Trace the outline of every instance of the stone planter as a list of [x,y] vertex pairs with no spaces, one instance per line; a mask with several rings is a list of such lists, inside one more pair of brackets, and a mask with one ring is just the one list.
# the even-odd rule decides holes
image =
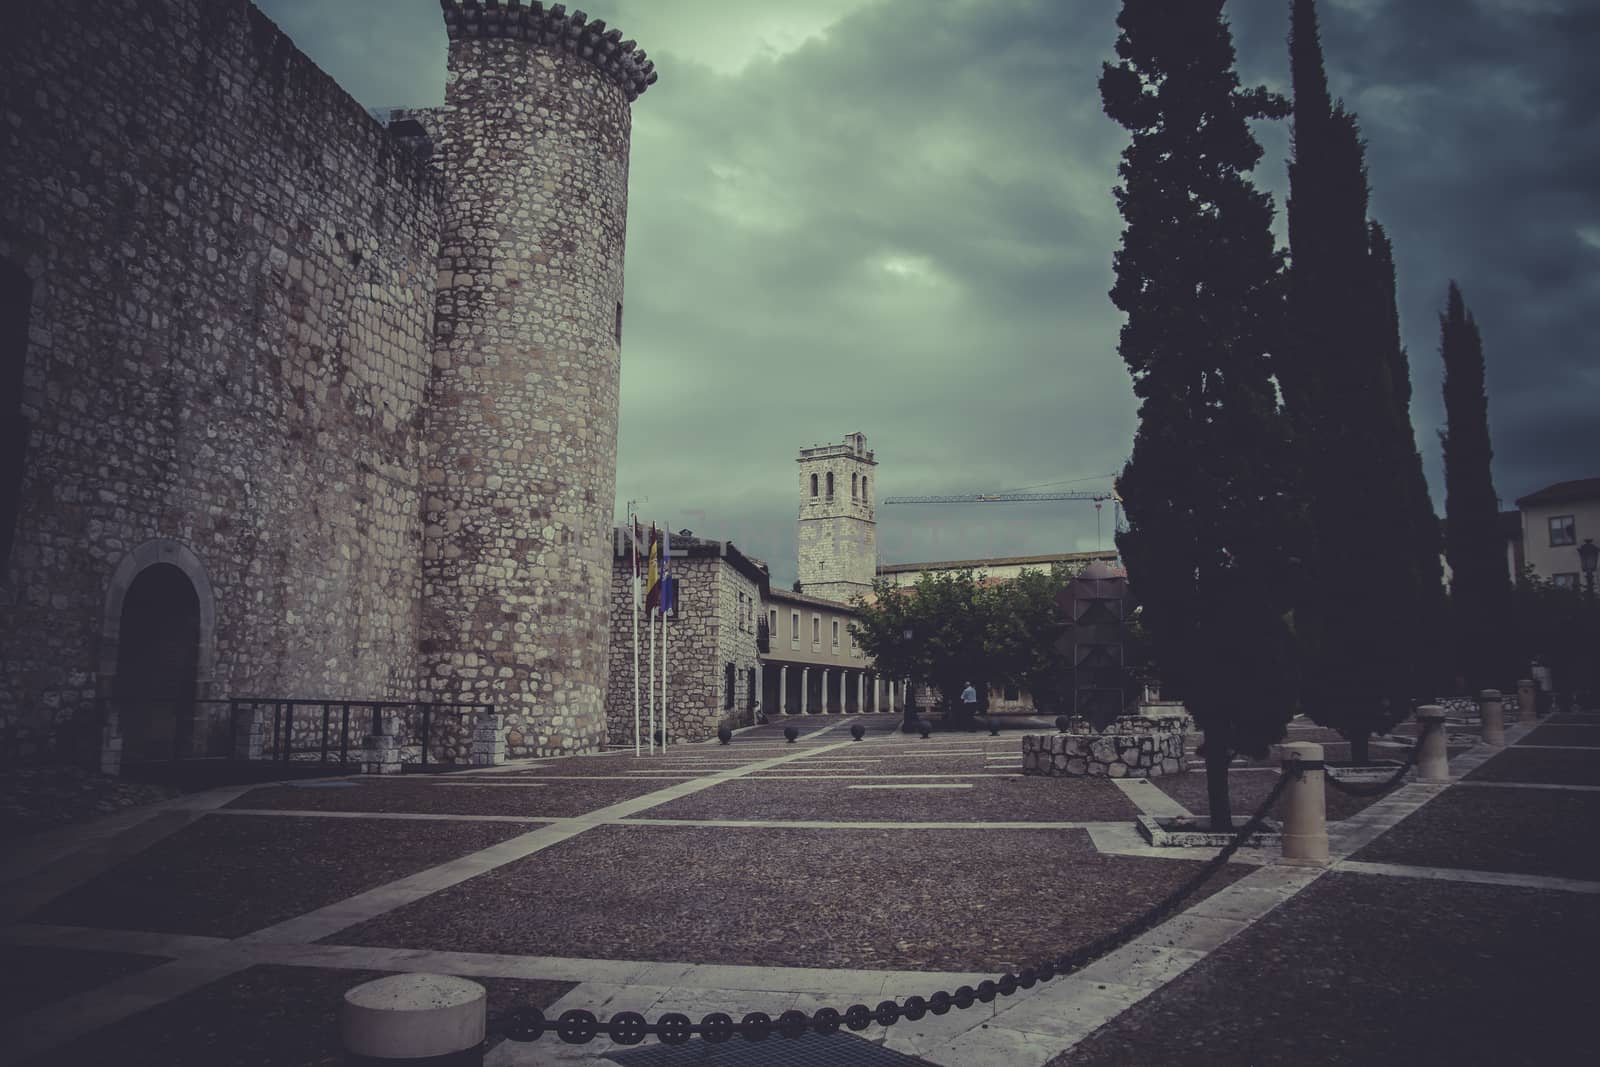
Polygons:
[[1094,734],[1083,733],[1026,735],[1022,738],[1023,774],[1071,777],[1150,778],[1179,773],[1184,769],[1184,733],[1159,728],[1129,729],[1123,724],[1113,724],[1114,733]]

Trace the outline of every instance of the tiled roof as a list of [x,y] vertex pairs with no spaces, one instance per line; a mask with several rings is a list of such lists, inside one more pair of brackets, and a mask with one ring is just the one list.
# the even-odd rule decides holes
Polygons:
[[1519,508],[1534,504],[1552,504],[1594,499],[1600,499],[1600,476],[1555,483],[1516,500]]

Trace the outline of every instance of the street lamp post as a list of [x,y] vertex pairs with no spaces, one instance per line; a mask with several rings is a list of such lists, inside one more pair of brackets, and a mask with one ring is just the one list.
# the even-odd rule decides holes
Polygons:
[[1586,692],[1584,696],[1584,707],[1592,705],[1595,699],[1596,683],[1596,669],[1595,661],[1600,651],[1600,628],[1596,619],[1596,598],[1595,585],[1597,564],[1600,564],[1600,546],[1596,545],[1593,538],[1586,538],[1583,544],[1577,549],[1584,578],[1585,587],[1587,646],[1584,656],[1587,666]]
[[[903,695],[903,712],[902,733],[910,735],[917,731],[917,713],[912,697],[911,687],[909,680]],[[908,626],[903,629],[902,634],[907,652],[907,662],[909,663],[911,646],[914,639],[914,629]]]

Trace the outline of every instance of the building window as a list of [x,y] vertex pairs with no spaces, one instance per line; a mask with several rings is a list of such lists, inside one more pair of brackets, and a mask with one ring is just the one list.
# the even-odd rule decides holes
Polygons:
[[747,710],[754,711],[757,703],[757,670],[753,667],[748,669],[747,678]]
[[839,629],[839,620],[833,620],[832,625],[832,647],[836,650],[838,649],[840,636]]
[[861,479],[860,488],[860,498],[862,503],[866,503],[868,498],[868,479],[863,475]]
[[778,612],[774,609],[769,612],[769,630],[775,637],[778,632]]
[[831,471],[826,473],[826,498],[831,501],[834,496],[834,475]]
[[812,641],[814,645],[820,644],[820,616],[813,615],[813,630]]
[[1579,574],[1574,572],[1556,573],[1551,576],[1551,581],[1556,588],[1574,590],[1579,589]]
[[818,496],[818,475],[814,473],[810,477],[810,495],[814,498]]
[[853,500],[857,498],[858,490],[858,475],[852,472],[851,495]]
[[725,689],[724,710],[733,710],[735,703],[736,665],[730,662],[725,665]]
[[1551,547],[1576,545],[1575,517],[1571,515],[1549,517],[1548,521],[1550,538],[1549,543]]
[[800,634],[800,612],[793,612],[791,618],[792,625],[791,628],[791,638],[798,641]]

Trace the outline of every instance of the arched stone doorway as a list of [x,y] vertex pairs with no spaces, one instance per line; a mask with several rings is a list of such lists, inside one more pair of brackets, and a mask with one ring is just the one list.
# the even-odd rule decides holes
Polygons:
[[129,762],[170,759],[193,753],[194,709],[199,643],[199,599],[187,576],[175,566],[161,562],[140,572],[127,591],[121,614],[115,682],[112,695],[124,741],[123,758]]
[[186,546],[166,538],[144,543],[121,562],[111,581],[102,636],[101,685],[115,716],[113,733],[121,738],[121,759],[130,762],[165,760],[199,754],[195,732],[195,700],[206,695],[212,666],[214,599],[201,562]]

